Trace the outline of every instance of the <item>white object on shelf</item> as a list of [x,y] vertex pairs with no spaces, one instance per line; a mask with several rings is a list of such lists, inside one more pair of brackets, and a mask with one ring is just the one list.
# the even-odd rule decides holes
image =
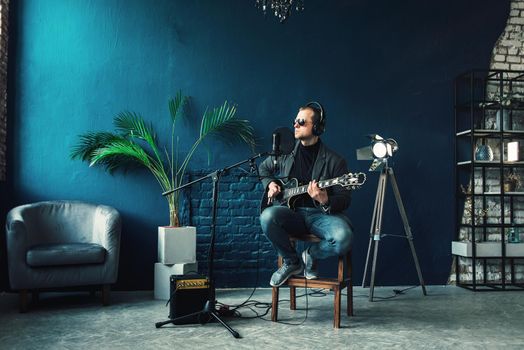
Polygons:
[[[476,257],[502,257],[502,247],[501,242],[477,242],[476,245]],[[466,257],[472,257],[472,242],[452,241],[452,254],[461,256]],[[506,257],[524,257],[524,243],[504,243],[506,251]]]
[[508,142],[507,145],[507,161],[510,162],[518,161],[519,159],[519,143],[518,141],[514,141],[512,142]]

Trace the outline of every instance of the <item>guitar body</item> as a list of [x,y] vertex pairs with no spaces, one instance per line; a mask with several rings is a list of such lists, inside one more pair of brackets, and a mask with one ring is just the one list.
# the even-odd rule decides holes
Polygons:
[[[278,205],[286,205],[293,209],[296,196],[306,193],[308,185],[299,186],[298,180],[294,178],[284,183],[280,181],[281,188],[281,192],[268,203],[268,191],[266,190],[263,195],[261,203],[261,212],[269,206]],[[359,173],[349,173],[332,179],[319,181],[318,184],[320,188],[327,188],[333,186],[341,186],[349,190],[359,188],[366,180],[366,175],[361,172]]]
[[284,194],[286,189],[290,189],[298,187],[298,181],[295,177],[284,183],[282,181],[280,185],[281,187],[281,191],[272,201],[268,203],[268,191],[266,190],[262,196],[261,207],[261,212],[268,207],[273,206],[287,206],[293,208],[292,204],[296,198],[291,197],[289,198],[284,198]]

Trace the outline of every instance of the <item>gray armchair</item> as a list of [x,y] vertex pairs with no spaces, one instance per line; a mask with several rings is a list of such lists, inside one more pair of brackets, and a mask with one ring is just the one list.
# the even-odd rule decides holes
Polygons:
[[116,282],[118,271],[121,225],[120,215],[115,209],[108,206],[71,201],[48,201],[14,207],[8,214],[6,224],[7,254],[10,285],[11,289],[20,291],[20,312],[27,310],[27,292],[32,291],[35,298],[39,290],[81,286],[102,286],[102,298],[104,306],[108,304],[109,296],[109,285]]

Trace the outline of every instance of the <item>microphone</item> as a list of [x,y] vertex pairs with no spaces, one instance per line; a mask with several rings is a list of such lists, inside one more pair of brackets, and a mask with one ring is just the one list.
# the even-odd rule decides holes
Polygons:
[[280,133],[276,132],[275,131],[272,135],[273,139],[272,147],[273,163],[276,168],[278,157],[279,157],[281,153],[280,148]]
[[277,162],[279,157],[290,154],[293,150],[295,145],[294,133],[288,128],[284,127],[280,127],[273,131],[272,136],[273,141],[272,144],[272,151],[269,155],[273,157],[274,172],[279,172]]

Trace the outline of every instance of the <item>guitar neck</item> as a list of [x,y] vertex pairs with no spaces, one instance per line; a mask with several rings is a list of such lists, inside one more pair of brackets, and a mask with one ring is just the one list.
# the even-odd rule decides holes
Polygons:
[[[295,187],[293,188],[285,189],[283,193],[283,197],[284,199],[288,199],[294,196],[300,195],[306,193],[307,191],[308,185],[304,185],[302,186]],[[338,184],[338,178],[333,178],[335,179],[324,180],[317,182],[319,188],[322,188],[320,189],[331,187]]]

